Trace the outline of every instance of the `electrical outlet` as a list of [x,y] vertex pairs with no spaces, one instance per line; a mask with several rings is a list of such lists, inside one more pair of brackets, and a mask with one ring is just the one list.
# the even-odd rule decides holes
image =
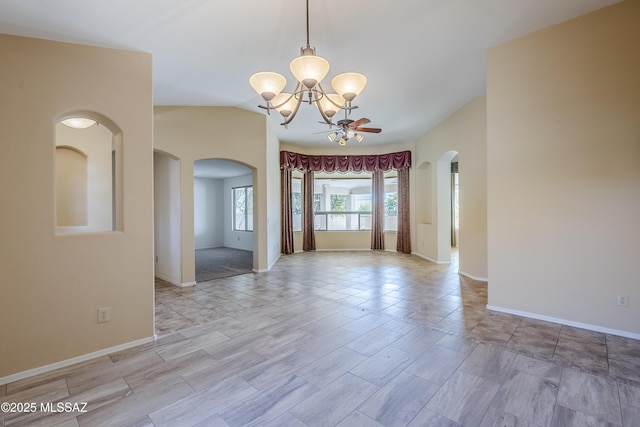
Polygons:
[[98,323],[102,323],[111,321],[110,320],[110,307],[104,307],[98,309]]
[[629,307],[629,298],[627,295],[623,295],[619,294],[617,297],[617,306],[624,307]]

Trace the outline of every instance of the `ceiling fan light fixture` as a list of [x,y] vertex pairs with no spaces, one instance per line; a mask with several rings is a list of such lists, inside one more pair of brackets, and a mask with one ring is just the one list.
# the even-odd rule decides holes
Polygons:
[[335,132],[333,132],[327,135],[327,136],[330,141],[330,142],[334,142],[337,136],[337,133]]
[[273,100],[286,86],[286,78],[279,73],[271,72],[259,72],[254,74],[249,78],[249,82],[252,88],[264,99],[268,102]]
[[355,138],[357,142],[362,142],[362,141],[364,138],[364,136],[360,134],[356,134]]
[[345,146],[347,143],[347,139],[343,136],[338,142],[339,145],[341,146]]

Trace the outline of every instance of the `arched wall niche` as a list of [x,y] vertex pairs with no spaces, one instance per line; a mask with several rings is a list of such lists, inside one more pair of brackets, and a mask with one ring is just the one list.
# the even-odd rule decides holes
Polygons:
[[[55,165],[54,194],[56,210],[55,225],[56,234],[60,235],[80,233],[122,231],[122,133],[119,127],[107,117],[96,112],[82,111],[73,111],[62,115],[55,120]],[[96,122],[87,128],[74,128],[61,123],[68,118],[87,118]],[[79,173],[79,161],[69,162],[69,150],[82,153],[85,158],[86,174]],[[68,212],[74,213],[74,217],[70,220]],[[69,178],[69,174],[74,174],[76,178]]]

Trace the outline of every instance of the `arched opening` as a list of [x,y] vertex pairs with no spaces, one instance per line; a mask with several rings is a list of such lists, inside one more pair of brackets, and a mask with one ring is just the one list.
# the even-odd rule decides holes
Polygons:
[[252,272],[254,265],[253,261],[255,208],[253,192],[254,178],[254,170],[238,162],[222,159],[201,159],[194,162],[194,229],[195,275],[196,283]]
[[92,112],[74,112],[62,116],[55,124],[55,172],[54,189],[56,208],[56,233],[60,234],[90,232],[122,231],[121,208],[122,183],[121,172],[121,149],[122,141],[120,129],[108,118]]

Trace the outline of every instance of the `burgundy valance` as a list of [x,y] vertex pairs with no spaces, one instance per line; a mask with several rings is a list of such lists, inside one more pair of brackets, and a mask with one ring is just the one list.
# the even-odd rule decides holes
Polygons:
[[398,170],[406,168],[411,168],[411,152],[407,150],[399,152],[377,155],[308,155],[284,151],[280,151],[280,167],[294,170],[332,173],[333,172],[372,172],[376,170],[386,171],[394,169]]

